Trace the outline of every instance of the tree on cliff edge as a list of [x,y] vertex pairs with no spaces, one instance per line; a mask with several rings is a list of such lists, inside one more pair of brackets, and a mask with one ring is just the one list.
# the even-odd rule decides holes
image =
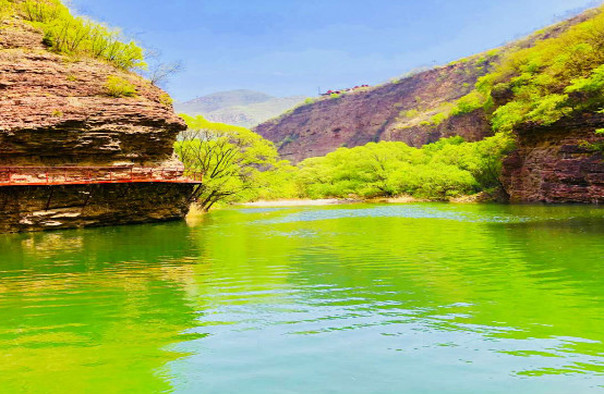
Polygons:
[[277,150],[274,145],[257,134],[245,128],[219,123],[210,122],[201,116],[194,117],[182,115],[190,129],[180,135],[179,141],[175,145],[175,151],[188,171],[200,172],[204,173],[203,184],[199,186],[196,194],[197,202],[202,210],[207,211],[219,201],[227,202],[236,200],[252,190],[262,186],[260,172],[272,169],[279,165]]

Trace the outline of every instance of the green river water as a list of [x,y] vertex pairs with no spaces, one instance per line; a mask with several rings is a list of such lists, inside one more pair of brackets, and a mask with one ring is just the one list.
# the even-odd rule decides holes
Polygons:
[[575,394],[604,392],[604,208],[579,206],[528,206],[435,204],[377,205],[362,204],[319,207],[225,209],[177,223],[0,236],[0,393],[146,393],[161,392],[226,394],[315,393],[461,393]]

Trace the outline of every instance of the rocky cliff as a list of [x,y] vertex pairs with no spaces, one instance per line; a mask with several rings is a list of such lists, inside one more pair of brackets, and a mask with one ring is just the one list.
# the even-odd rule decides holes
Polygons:
[[0,233],[23,232],[51,230],[86,227],[144,223],[182,219],[187,214],[193,185],[187,184],[177,184],[131,183],[129,184],[104,184],[49,186],[5,186],[0,188]]
[[547,127],[525,127],[517,129],[517,149],[504,162],[502,178],[506,190],[512,202],[522,202],[526,201],[556,203],[604,203],[604,157],[598,145],[604,145],[604,138],[594,134],[594,130],[604,127],[604,115],[585,114],[569,119],[565,119]]
[[[175,115],[168,95],[136,74],[119,69],[108,62],[84,56],[75,57],[52,52],[44,45],[44,33],[16,17],[4,21],[0,27],[0,167],[24,166],[29,167],[132,166],[156,169],[183,167],[173,156],[173,144],[178,133],[186,128],[184,121]],[[0,186],[0,231],[32,231],[46,229],[145,222],[172,219],[185,215],[194,185],[186,184],[116,184],[45,186]],[[109,84],[111,78],[135,91],[131,94],[120,95],[110,91]]]
[[[75,59],[48,51],[43,44],[43,33],[24,23],[14,20],[5,23],[0,30],[0,165],[15,164],[40,164],[47,165],[76,163],[81,165],[95,163],[109,164],[122,161],[153,165],[170,158],[173,150],[173,142],[177,134],[186,127],[182,119],[176,116],[166,94],[137,75],[120,70],[105,62],[85,58]],[[117,76],[135,87],[137,94],[133,97],[109,97],[106,85],[110,76]]]

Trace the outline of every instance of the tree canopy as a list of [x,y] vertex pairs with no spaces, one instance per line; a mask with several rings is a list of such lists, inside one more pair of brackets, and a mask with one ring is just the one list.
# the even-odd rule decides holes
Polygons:
[[352,196],[368,198],[407,195],[432,199],[441,199],[491,190],[500,186],[499,177],[503,156],[513,148],[513,141],[503,133],[479,142],[471,143],[464,142],[461,137],[442,139],[436,143],[419,148],[410,147],[401,142],[381,142],[353,148],[341,148],[323,157],[305,159],[299,166],[300,170],[297,179],[304,194],[313,198],[324,197],[348,197]]
[[203,210],[208,210],[219,201],[229,202],[252,197],[263,184],[266,176],[263,172],[272,171],[279,165],[279,156],[276,149],[272,143],[246,128],[208,121],[201,116],[194,117],[182,115],[190,128],[180,135],[179,141],[175,143],[175,152],[183,162],[189,171],[202,172],[204,176],[204,182],[196,192],[199,205]]

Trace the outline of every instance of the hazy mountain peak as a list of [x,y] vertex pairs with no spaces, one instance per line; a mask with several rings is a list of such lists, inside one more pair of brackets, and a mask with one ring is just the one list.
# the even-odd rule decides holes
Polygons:
[[199,97],[192,100],[177,104],[182,110],[187,113],[193,110],[196,112],[203,113],[209,112],[233,106],[243,106],[267,101],[275,97],[264,93],[251,90],[239,89],[241,90],[234,90],[218,92]]
[[192,100],[180,103],[175,103],[175,110],[179,113],[185,113],[189,115],[202,115],[212,121],[225,123],[248,127],[252,127],[278,115],[289,109],[305,99],[305,96],[299,96],[280,98],[269,95],[265,93],[251,90],[241,89],[213,93]]

